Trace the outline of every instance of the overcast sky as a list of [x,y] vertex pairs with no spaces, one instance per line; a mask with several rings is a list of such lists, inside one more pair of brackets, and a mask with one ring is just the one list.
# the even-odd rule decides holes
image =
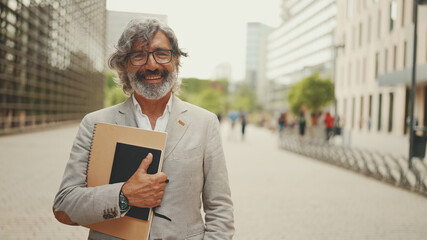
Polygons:
[[276,28],[280,23],[280,0],[164,0],[107,0],[107,10],[161,14],[168,15],[168,24],[175,31],[181,48],[185,49],[189,53],[189,57],[182,59],[181,77],[195,77],[205,79],[214,77],[214,70],[217,65],[227,62],[231,63],[232,67],[232,81],[238,81],[244,79],[246,46],[246,30],[247,22],[260,22]]

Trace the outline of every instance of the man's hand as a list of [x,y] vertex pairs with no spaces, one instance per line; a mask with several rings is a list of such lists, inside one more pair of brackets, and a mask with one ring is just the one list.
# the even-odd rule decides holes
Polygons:
[[153,175],[147,174],[147,170],[152,161],[152,155],[150,152],[145,159],[141,163],[139,167],[135,173],[131,177],[123,186],[122,189],[123,194],[127,197],[129,205],[138,207],[147,208],[151,208],[160,205],[162,197],[163,197],[166,184],[165,182],[167,178],[166,174],[162,172],[159,172]]

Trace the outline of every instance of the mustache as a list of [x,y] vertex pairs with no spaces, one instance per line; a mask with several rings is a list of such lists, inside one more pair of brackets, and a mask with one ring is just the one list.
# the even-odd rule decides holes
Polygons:
[[135,73],[135,76],[139,79],[144,78],[148,75],[160,75],[165,78],[168,76],[168,71],[166,70],[161,70],[155,69],[157,70],[151,71],[152,70],[139,71]]

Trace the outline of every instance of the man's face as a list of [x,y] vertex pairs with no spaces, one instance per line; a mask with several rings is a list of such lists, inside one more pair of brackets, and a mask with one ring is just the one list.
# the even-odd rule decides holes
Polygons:
[[[171,89],[177,77],[176,66],[176,61],[173,56],[172,59],[169,63],[163,64],[157,63],[152,54],[148,54],[148,59],[146,64],[142,66],[134,66],[128,58],[127,64],[128,76],[133,90],[138,94],[149,99],[159,99],[165,96]],[[163,32],[159,31],[154,34],[148,47],[144,42],[137,40],[135,41],[130,52],[142,51],[151,52],[158,50],[170,50],[171,48],[169,40]]]

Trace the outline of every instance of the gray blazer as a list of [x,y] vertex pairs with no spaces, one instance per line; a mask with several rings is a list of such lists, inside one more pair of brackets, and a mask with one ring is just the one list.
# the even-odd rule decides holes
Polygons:
[[[182,101],[173,95],[173,104],[166,130],[168,134],[162,171],[167,174],[169,181],[160,207],[156,208],[156,212],[169,217],[172,221],[154,216],[150,232],[150,240],[161,239],[165,240],[174,239],[232,239],[234,232],[234,219],[226,166],[221,140],[218,121],[215,115],[201,108]],[[123,103],[88,114],[83,119],[72,147],[70,158],[66,166],[60,189],[55,198],[54,205],[54,212],[57,219],[64,223],[70,224],[85,225],[120,217],[118,203],[119,193],[123,183],[112,184],[91,188],[86,188],[86,177],[89,154],[94,123],[101,122],[127,126],[137,127],[131,97]],[[89,234],[89,239],[119,239],[91,230]],[[204,221],[201,214],[202,202],[205,214]],[[69,221],[63,221],[64,215]]]

